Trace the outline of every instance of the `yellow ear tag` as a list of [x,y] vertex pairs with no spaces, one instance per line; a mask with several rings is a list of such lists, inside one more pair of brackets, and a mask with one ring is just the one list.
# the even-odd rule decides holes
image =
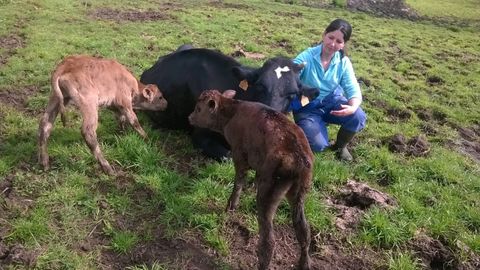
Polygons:
[[240,88],[245,91],[248,89],[248,81],[244,79],[244,80],[241,81],[239,85]]
[[308,97],[302,95],[301,99],[301,103],[302,107],[307,106],[305,105],[309,104],[310,100],[309,101]]

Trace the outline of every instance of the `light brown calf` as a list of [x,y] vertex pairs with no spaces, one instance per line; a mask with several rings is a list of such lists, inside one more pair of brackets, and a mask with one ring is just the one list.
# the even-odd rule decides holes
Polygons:
[[64,115],[64,107],[71,102],[75,104],[81,112],[83,119],[81,133],[95,158],[100,164],[104,172],[108,174],[115,173],[112,168],[101,152],[97,139],[96,131],[98,124],[98,107],[109,107],[115,111],[119,119],[121,128],[123,129],[126,121],[145,139],[146,134],[140,125],[133,109],[148,110],[166,110],[167,103],[157,86],[152,84],[146,85],[141,84],[124,66],[113,60],[81,55],[67,56],[56,68],[52,74],[51,79],[52,92],[45,112],[39,124],[38,139],[38,162],[47,170],[49,166],[49,157],[47,151],[47,144],[55,119],[60,111],[62,118],[62,123],[67,124]]
[[301,251],[299,263],[299,269],[310,269],[311,265],[309,256],[310,232],[304,213],[304,203],[306,195],[311,186],[313,163],[313,154],[302,130],[284,115],[263,104],[230,99],[236,94],[234,90],[227,90],[222,94],[214,89],[202,93],[198,99],[196,107],[189,117],[190,124],[222,133],[231,147],[233,161],[235,168],[235,179],[234,188],[227,205],[227,211],[234,211],[238,205],[240,194],[246,181],[247,172],[250,168],[256,171],[255,180],[257,187],[256,204],[260,238],[257,250],[259,260],[258,269],[269,269],[275,243],[273,227],[273,218],[281,200],[286,196],[292,210],[292,220]]

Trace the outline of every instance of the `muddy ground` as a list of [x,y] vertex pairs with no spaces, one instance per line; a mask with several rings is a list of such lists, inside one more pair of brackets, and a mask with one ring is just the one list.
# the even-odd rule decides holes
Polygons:
[[[147,242],[142,242],[126,254],[119,254],[107,249],[103,251],[99,265],[99,269],[124,269],[129,266],[141,264],[151,265],[155,262],[163,262],[175,269],[218,269],[222,267],[218,262],[223,261],[233,269],[256,269],[256,255],[255,248],[258,241],[258,235],[249,231],[245,223],[239,216],[232,214],[229,218],[225,231],[230,243],[230,252],[228,256],[223,257],[204,243],[199,235],[185,235],[180,238],[170,239],[165,236],[163,228],[159,226],[154,234],[154,238]],[[337,213],[335,223],[339,233],[335,235],[324,235],[312,230],[312,240],[311,251],[314,269],[385,269],[385,255],[379,250],[352,248],[346,240],[348,235],[355,232],[364,212],[370,207],[374,205],[388,209],[396,207],[395,200],[388,195],[373,189],[362,183],[351,180],[334,196],[326,199],[326,204]],[[407,121],[415,112],[424,122],[424,135],[407,138],[400,133],[381,142],[393,152],[411,157],[428,156],[430,148],[427,135],[436,134],[436,125],[454,125],[447,122],[444,115],[429,110],[400,111],[387,108],[383,103],[377,102],[375,106],[384,109],[388,116],[395,121]],[[410,250],[421,260],[424,269],[480,269],[480,258],[473,254],[470,261],[461,263],[454,255],[451,248],[440,240],[430,238],[419,231],[415,238],[402,248]],[[379,16],[402,18],[413,20],[422,19],[400,0],[349,0],[347,6],[351,10],[373,13]],[[275,226],[276,248],[271,269],[294,269],[297,259],[298,248],[292,226]],[[30,251],[19,245],[6,245],[1,238],[8,234],[6,220],[0,219],[0,270],[3,266],[14,265],[28,267],[34,266],[39,252]],[[146,21],[172,19],[166,10],[179,9],[181,5],[167,3],[164,7],[165,12],[159,11],[120,11],[105,9],[94,10],[90,13],[91,19],[111,20]],[[0,217],[9,217],[9,209],[28,209],[36,198],[27,198],[17,193],[14,184],[15,171],[0,184]],[[459,135],[457,140],[449,143],[451,148],[470,156],[474,160],[480,163],[480,125],[469,127],[456,127]],[[0,94],[0,107],[4,103],[32,116],[39,116],[41,112],[27,109],[27,97],[34,95],[40,90],[33,85],[22,89],[1,89]],[[13,31],[10,35],[0,36],[0,47],[4,50],[0,57],[0,66],[8,62],[9,58],[20,48],[25,46],[25,37]],[[93,228],[88,238],[74,247],[81,253],[90,251],[98,245],[107,246],[109,242],[103,232],[102,223]],[[124,229],[141,227],[140,222],[157,223],[160,213],[153,213],[140,219],[132,220],[118,215],[115,225]],[[248,6],[240,4],[228,4],[221,1],[211,1],[211,5],[236,9],[248,9]],[[137,190],[134,195],[137,201],[153,196],[149,190]],[[231,55],[235,57],[262,57],[262,55],[253,55],[239,48]],[[131,185],[131,179],[122,178],[115,182],[121,185]],[[20,164],[16,170],[28,170],[29,164]],[[380,179],[378,184],[389,185],[388,179]],[[178,168],[188,174],[189,166]],[[280,15],[297,16],[302,14],[282,14]],[[290,45],[278,43],[278,46],[288,47]],[[179,157],[187,161],[192,157]],[[364,83],[368,83],[368,79],[363,79]]]

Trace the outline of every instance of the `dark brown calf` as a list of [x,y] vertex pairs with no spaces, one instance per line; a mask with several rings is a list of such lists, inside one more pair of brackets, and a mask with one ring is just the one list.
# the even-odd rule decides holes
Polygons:
[[302,130],[284,115],[260,103],[241,101],[231,99],[236,91],[228,90],[221,94],[214,89],[201,93],[194,111],[189,117],[190,123],[196,126],[213,130],[222,133],[230,145],[236,174],[235,178],[234,189],[228,201],[227,211],[234,211],[238,205],[240,194],[246,181],[247,172],[250,168],[256,171],[257,196],[256,197],[260,238],[257,248],[257,253],[259,260],[258,269],[268,269],[270,264],[274,248],[273,218],[280,202],[286,195],[292,210],[292,221],[301,250],[299,265],[300,269],[310,269],[309,247],[310,243],[310,231],[304,213],[304,205],[305,197],[311,186],[313,160],[313,156],[306,138]]
[[167,103],[162,94],[156,85],[143,85],[122,65],[113,60],[81,55],[66,57],[56,68],[52,74],[51,79],[52,92],[45,112],[39,124],[38,139],[38,155],[39,163],[47,170],[49,166],[49,157],[47,151],[47,142],[55,120],[59,112],[61,112],[63,124],[67,124],[64,115],[64,107],[72,102],[76,105],[82,114],[83,120],[81,131],[84,138],[95,158],[100,164],[104,172],[110,174],[114,173],[112,168],[101,152],[97,139],[96,131],[98,123],[98,107],[109,107],[115,111],[123,129],[126,121],[145,139],[146,134],[140,125],[133,109],[148,110],[166,110]]

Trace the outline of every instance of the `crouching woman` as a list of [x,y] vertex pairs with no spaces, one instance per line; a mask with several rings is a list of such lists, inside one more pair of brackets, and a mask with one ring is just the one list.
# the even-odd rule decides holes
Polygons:
[[352,33],[351,25],[346,21],[339,18],[330,23],[323,33],[322,42],[317,46],[309,48],[299,54],[293,61],[298,64],[305,63],[304,67],[300,74],[300,80],[305,84],[312,87],[317,87],[320,91],[319,96],[303,107],[300,100],[294,100],[291,105],[295,121],[303,130],[313,151],[320,152],[329,146],[327,124],[336,124],[341,126],[337,135],[337,140],[331,148],[336,151],[338,159],[349,161],[353,159],[346,146],[357,133],[365,127],[366,115],[360,107],[362,100],[362,94],[351,63],[345,52],[344,48]]

